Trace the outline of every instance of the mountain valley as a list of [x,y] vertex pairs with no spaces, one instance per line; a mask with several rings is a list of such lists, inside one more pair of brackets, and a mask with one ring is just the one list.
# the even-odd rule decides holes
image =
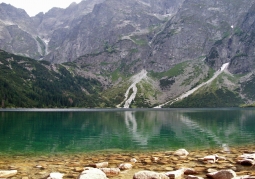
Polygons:
[[[228,67],[210,83],[206,84],[184,99],[167,104],[161,107],[234,107],[255,102],[255,61],[254,57],[255,35],[255,1],[224,0],[220,1],[200,0],[128,0],[115,1],[111,0],[85,0],[78,4],[72,3],[67,9],[53,8],[45,14],[40,13],[33,17],[29,17],[25,11],[4,3],[0,4],[0,57],[0,100],[2,100],[2,107],[88,107],[92,108],[121,107],[125,106],[123,100],[128,99],[135,91],[135,96],[128,106],[132,108],[151,108],[175,99],[190,90],[209,80],[224,64],[229,63]],[[146,71],[146,77],[141,79],[135,84],[135,88],[128,88],[135,82],[133,77],[143,71]]]

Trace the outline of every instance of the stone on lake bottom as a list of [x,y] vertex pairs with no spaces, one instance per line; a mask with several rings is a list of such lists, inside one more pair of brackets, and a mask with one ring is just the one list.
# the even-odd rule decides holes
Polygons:
[[106,176],[110,177],[114,176],[119,175],[120,171],[120,169],[118,168],[100,168],[100,170],[102,170],[106,175]]
[[133,179],[169,179],[169,177],[162,173],[159,173],[151,171],[141,171],[136,173],[135,173],[133,177]]
[[217,172],[217,170],[215,169],[210,168],[206,170],[208,171],[206,172],[210,173]]
[[206,174],[207,177],[214,179],[231,179],[236,177],[236,173],[232,170],[222,170],[215,172]]
[[183,168],[184,174],[187,175],[193,175],[198,173],[194,170],[196,169],[190,168]]
[[242,164],[240,165],[249,166],[253,166],[255,163],[255,161],[251,159],[245,159],[243,160],[239,160],[238,163]]
[[215,163],[218,159],[218,155],[214,154],[216,155],[209,155],[204,157],[203,160],[208,162],[211,163]]
[[182,169],[178,170],[165,173],[165,175],[169,177],[171,179],[177,179],[182,178],[182,177],[184,174],[184,170]]
[[189,155],[189,151],[188,153],[187,150],[184,149],[180,149],[176,151],[172,154],[179,156],[188,156]]
[[128,170],[132,168],[132,164],[128,163],[124,163],[120,164],[118,168],[121,170]]
[[101,170],[96,168],[86,167],[85,169],[80,175],[78,179],[107,179],[107,177],[105,173]]
[[186,179],[205,179],[202,177],[200,177],[192,175],[189,175],[184,178]]
[[53,172],[52,174],[51,172],[48,178],[49,179],[62,179],[64,175],[64,174],[59,173],[57,172]]
[[255,160],[255,153],[249,154],[244,153],[244,154],[241,155],[237,158],[240,159],[248,159]]
[[255,179],[255,176],[251,176],[247,175],[245,176],[241,176],[233,178],[235,179]]
[[132,158],[131,160],[130,158],[130,162],[135,163],[137,162],[137,159],[136,158]]
[[98,168],[104,168],[108,167],[108,162],[100,162],[102,163],[90,164],[91,167]]
[[17,174],[17,170],[0,170],[0,178],[5,178],[15,176]]

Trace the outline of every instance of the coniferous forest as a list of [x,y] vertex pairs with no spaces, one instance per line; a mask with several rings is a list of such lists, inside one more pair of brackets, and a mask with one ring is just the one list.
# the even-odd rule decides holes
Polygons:
[[46,61],[38,61],[28,58],[11,54],[4,51],[0,51],[0,95],[1,107],[5,108],[10,107],[18,107],[27,108],[31,107],[42,108],[50,108],[59,107],[63,108],[68,107],[86,107],[90,108],[98,107],[111,106],[111,103],[102,97],[100,93],[103,89],[102,84],[97,80],[71,74],[71,73],[64,64],[53,65]]

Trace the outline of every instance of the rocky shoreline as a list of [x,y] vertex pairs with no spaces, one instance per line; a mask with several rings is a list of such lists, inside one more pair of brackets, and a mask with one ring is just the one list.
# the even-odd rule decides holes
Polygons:
[[108,152],[91,154],[93,153],[82,154],[41,156],[12,156],[0,155],[0,178],[23,179],[65,179],[69,178],[82,179],[102,179],[106,178],[113,179],[158,179],[201,179],[205,178],[222,179],[255,179],[255,146],[247,146],[245,147],[231,148],[231,150],[213,149],[188,151],[184,149],[180,149],[175,151],[147,152],[136,153],[128,152],[112,153]]

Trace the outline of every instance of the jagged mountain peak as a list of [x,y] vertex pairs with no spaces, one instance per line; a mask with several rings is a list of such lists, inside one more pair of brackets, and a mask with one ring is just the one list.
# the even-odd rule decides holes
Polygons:
[[12,4],[1,3],[0,6],[0,19],[3,20],[11,20],[15,22],[22,18],[30,19],[28,18],[30,18],[28,14],[27,15],[26,11],[20,8],[17,8],[11,5]]

